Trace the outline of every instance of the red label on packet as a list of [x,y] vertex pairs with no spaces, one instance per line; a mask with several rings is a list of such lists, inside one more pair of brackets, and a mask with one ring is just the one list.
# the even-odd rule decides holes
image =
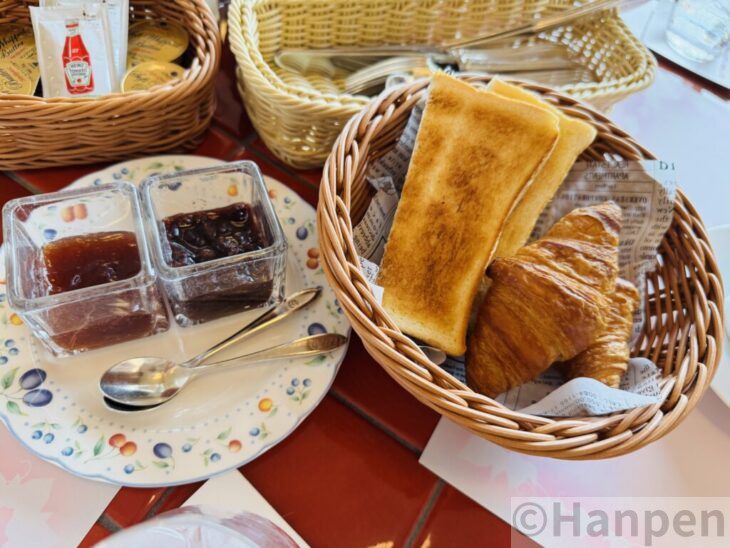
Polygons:
[[90,57],[79,31],[79,25],[78,20],[68,20],[65,25],[66,29],[66,36],[62,56],[63,65],[67,90],[72,94],[82,94],[94,91],[94,83]]

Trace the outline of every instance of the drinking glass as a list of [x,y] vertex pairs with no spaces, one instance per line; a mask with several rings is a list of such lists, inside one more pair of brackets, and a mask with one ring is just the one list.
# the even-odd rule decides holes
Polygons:
[[674,5],[666,32],[666,37],[669,44],[673,49],[688,59],[699,62],[709,62],[716,58],[730,41],[730,0],[677,0]]

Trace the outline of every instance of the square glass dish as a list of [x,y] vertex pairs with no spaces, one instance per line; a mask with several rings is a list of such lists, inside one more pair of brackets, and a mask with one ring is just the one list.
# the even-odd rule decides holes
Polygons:
[[202,169],[150,177],[142,183],[141,193],[154,265],[166,293],[176,321],[181,326],[193,325],[249,309],[272,305],[282,301],[284,292],[287,243],[258,167],[248,160]]
[[8,304],[23,320],[37,337],[55,356],[62,357],[161,332],[169,329],[169,319],[161,292],[157,284],[145,235],[140,202],[135,187],[128,183],[118,183],[21,198],[7,202],[3,209],[4,246]]

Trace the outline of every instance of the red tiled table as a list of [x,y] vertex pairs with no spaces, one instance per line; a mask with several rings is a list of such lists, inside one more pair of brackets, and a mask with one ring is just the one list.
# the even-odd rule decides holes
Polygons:
[[[511,528],[504,522],[447,485],[418,464],[418,458],[439,419],[436,413],[419,403],[392,380],[365,351],[357,336],[353,336],[350,348],[328,396],[290,437],[240,470],[286,520],[313,546],[369,546],[381,543],[422,546],[509,545]],[[229,160],[245,158],[258,162],[263,172],[286,183],[310,203],[316,205],[320,171],[295,171],[274,158],[257,136],[243,110],[235,86],[234,61],[227,51],[217,83],[219,105],[212,128],[194,153]],[[83,540],[82,546],[89,546],[117,530],[181,505],[202,483],[154,489],[122,488]],[[58,190],[79,177],[104,166],[93,165],[0,174],[0,205],[12,198],[33,193]],[[728,100],[728,91],[710,84],[663,60],[661,64]]]

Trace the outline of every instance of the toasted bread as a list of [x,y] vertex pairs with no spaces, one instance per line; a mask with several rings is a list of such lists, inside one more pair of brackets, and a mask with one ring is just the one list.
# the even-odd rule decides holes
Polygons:
[[596,130],[592,125],[564,114],[553,106],[540,100],[537,96],[521,88],[508,84],[497,79],[493,79],[488,86],[488,90],[499,95],[528,103],[556,114],[559,118],[560,135],[553,151],[509,217],[502,233],[495,257],[511,256],[527,242],[540,214],[556,192],[577,158],[593,141],[596,135]]
[[500,233],[511,210],[551,152],[558,138],[558,116],[544,109],[490,93],[480,92],[468,84],[441,73],[434,76],[390,236],[386,245],[378,282],[384,288],[383,305],[397,325],[406,333],[442,349],[453,356],[465,353],[467,322],[474,297],[485,268],[495,251]]

